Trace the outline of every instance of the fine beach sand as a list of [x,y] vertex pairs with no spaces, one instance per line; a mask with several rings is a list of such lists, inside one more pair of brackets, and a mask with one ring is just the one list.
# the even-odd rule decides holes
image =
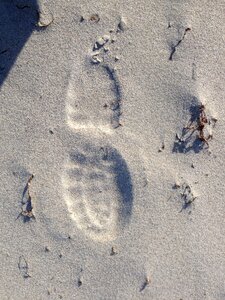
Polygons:
[[91,1],[16,1],[0,1],[0,140],[1,201],[0,212],[1,235],[0,244],[0,299],[98,299],[209,300],[225,299],[225,128],[224,87],[225,69],[224,42],[225,24],[225,1],[146,0],[134,1]]

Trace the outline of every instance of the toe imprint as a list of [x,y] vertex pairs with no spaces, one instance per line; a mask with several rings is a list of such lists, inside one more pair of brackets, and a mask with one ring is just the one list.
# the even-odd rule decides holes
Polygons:
[[71,152],[65,166],[65,171],[62,179],[64,190],[64,198],[66,203],[72,220],[76,223],[77,227],[94,240],[105,241],[114,239],[122,229],[129,221],[131,215],[133,198],[132,185],[130,174],[126,163],[117,150],[109,146],[105,147],[87,145],[83,150],[75,150]]

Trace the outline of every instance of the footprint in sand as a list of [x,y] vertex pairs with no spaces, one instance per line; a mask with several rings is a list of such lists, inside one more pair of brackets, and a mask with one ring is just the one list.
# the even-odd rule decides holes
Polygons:
[[133,195],[132,182],[128,166],[126,162],[121,155],[113,146],[109,145],[103,137],[113,137],[115,131],[120,125],[122,93],[120,84],[116,70],[112,65],[104,63],[98,65],[92,64],[89,59],[88,64],[83,63],[83,68],[74,66],[68,87],[66,106],[66,120],[69,129],[80,136],[80,143],[69,149],[67,160],[65,162],[64,173],[62,177],[63,191],[63,196],[69,211],[71,219],[75,222],[76,226],[80,229],[93,240],[104,241],[115,239],[124,226],[128,223],[132,212]]
[[[91,131],[89,130],[100,131],[106,133],[112,133],[117,128],[121,126],[122,104],[122,91],[120,81],[119,81],[116,69],[112,66],[108,65],[94,66],[88,66],[88,68],[84,65],[83,69],[75,67],[70,77],[70,81],[68,86],[66,108],[66,117],[69,128],[76,130]],[[92,72],[89,71],[90,67]]]
[[69,154],[69,157],[65,164],[65,172],[62,179],[64,190],[64,198],[67,205],[72,220],[76,223],[77,227],[94,240],[103,241],[111,240],[115,238],[121,230],[129,221],[131,215],[133,199],[132,186],[131,177],[126,163],[117,150],[109,146],[102,147],[100,143],[86,143],[78,150],[73,148]]

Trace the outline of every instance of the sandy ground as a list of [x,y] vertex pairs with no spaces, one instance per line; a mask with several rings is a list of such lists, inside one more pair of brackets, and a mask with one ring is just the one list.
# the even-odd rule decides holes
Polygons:
[[[1,232],[0,247],[1,269],[0,299],[147,299],[160,300],[225,299],[225,171],[225,138],[224,91],[225,66],[224,51],[224,1],[143,1],[91,1],[40,1],[38,5],[32,1],[0,1],[1,14],[0,75],[1,80],[0,93],[1,112],[0,119],[0,135],[1,199],[0,214]],[[40,10],[38,23],[36,10]]]

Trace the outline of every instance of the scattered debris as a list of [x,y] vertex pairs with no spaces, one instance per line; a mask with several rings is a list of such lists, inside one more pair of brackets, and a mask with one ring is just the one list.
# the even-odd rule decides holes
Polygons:
[[[205,105],[201,104],[199,105],[195,105],[190,108],[191,116],[190,120],[188,125],[183,128],[181,136],[176,133],[176,140],[174,144],[174,151],[183,152],[189,152],[192,148],[195,152],[199,152],[206,144],[209,148],[209,140],[213,138],[212,130],[215,126],[217,119],[211,116],[206,114],[206,110]],[[197,131],[199,135],[193,138],[193,133]]]
[[[188,211],[189,215],[191,213],[191,207],[195,200],[196,200],[197,196],[195,196],[190,185],[186,183],[185,182],[181,184],[176,182],[172,187],[172,189],[176,190],[170,196],[168,200],[169,200],[172,198],[176,200],[178,200],[182,202],[182,206],[180,211],[178,212],[182,212],[182,211],[187,209],[188,207],[190,210]],[[199,182],[194,182],[194,184],[198,183]]]
[[50,252],[49,248],[46,246],[45,248],[45,252]]
[[141,287],[140,290],[141,293],[151,282],[151,281],[149,277],[146,277],[145,281]]
[[93,50],[94,51],[101,49],[105,44],[109,41],[110,37],[109,35],[103,35],[102,37],[98,38],[94,45]]
[[28,271],[29,267],[27,262],[23,255],[19,257],[18,267],[22,275],[25,279],[31,277],[28,273]]
[[183,190],[181,194],[181,197],[183,201],[183,205],[181,210],[180,212],[189,207],[190,207],[190,205],[194,202],[197,197],[195,196],[194,195],[192,191],[190,186],[188,184],[184,184],[183,186]]
[[189,27],[187,27],[184,32],[181,38],[176,44],[171,47],[172,48],[171,51],[169,58],[169,60],[173,61],[171,60],[173,60],[173,56],[176,51],[176,49],[184,39],[186,35],[187,32],[191,30],[191,28]]
[[111,124],[114,129],[118,128],[122,125],[120,120],[122,113],[122,90],[120,81],[118,77],[117,71],[114,65],[120,58],[116,55],[110,55],[111,51],[110,45],[116,50],[112,45],[115,41],[115,37],[119,31],[125,31],[126,23],[122,18],[118,26],[117,31],[111,29],[108,33],[104,35],[99,37],[95,42],[92,48],[90,55],[90,62],[95,65],[99,67],[100,66],[105,70],[111,81],[112,86],[112,90],[114,93],[115,99],[111,103],[104,106],[106,108],[109,106],[112,111],[111,116]]
[[83,271],[82,267],[81,270],[80,270],[77,282],[78,288],[82,286],[83,282],[82,275],[81,274]]
[[50,134],[54,134],[53,130],[50,129],[49,132]]

